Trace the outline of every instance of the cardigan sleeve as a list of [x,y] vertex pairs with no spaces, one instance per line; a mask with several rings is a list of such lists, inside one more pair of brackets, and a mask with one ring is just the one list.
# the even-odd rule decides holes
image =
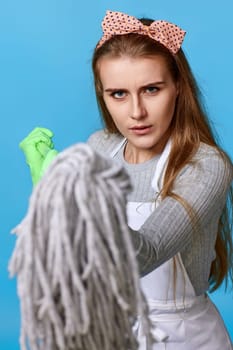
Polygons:
[[[138,231],[132,231],[132,239],[136,250],[141,276],[145,275],[180,252],[191,246],[195,240],[202,239],[201,235],[206,235],[204,240],[205,244],[212,248],[215,244],[218,222],[226,202],[227,193],[233,177],[232,168],[231,164],[224,160],[215,150],[203,155],[185,167],[176,180],[174,185],[173,192],[183,199],[190,209],[192,207],[191,214],[180,201],[170,197],[166,197],[150,216]],[[208,252],[208,247],[203,247],[205,254]],[[216,222],[214,233],[213,228],[212,221]],[[212,232],[207,228],[212,227]],[[212,254],[211,249],[209,249],[209,254]],[[199,234],[196,234],[197,229]],[[200,250],[202,248],[200,243]]]

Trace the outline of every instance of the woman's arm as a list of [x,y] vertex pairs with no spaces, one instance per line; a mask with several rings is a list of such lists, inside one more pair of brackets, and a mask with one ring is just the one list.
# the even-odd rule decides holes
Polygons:
[[[192,164],[186,166],[175,182],[174,187],[174,193],[184,199],[192,209],[192,213],[198,219],[195,232],[194,223],[187,211],[181,203],[175,199],[170,197],[165,198],[150,216],[138,232],[132,230],[132,237],[134,245],[137,251],[139,266],[141,275],[145,275],[183,250],[189,248],[196,240],[201,239],[212,248],[215,244],[217,229],[217,225],[225,203],[228,189],[233,177],[232,168],[229,164],[225,163],[220,155],[215,150],[211,150],[206,154]],[[199,248],[205,250],[205,255],[208,247],[203,247],[200,243]],[[216,230],[211,232],[214,222]],[[213,254],[209,250],[208,254]]]

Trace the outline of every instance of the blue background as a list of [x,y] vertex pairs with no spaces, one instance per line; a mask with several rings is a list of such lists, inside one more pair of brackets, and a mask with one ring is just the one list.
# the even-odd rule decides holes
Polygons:
[[[179,25],[187,31],[183,47],[203,92],[208,110],[220,138],[222,144],[231,156],[233,155],[233,144],[231,136],[233,124],[233,102],[232,90],[233,72],[232,21],[233,5],[232,0],[211,1],[163,0],[116,0],[83,1],[75,0],[20,0],[1,0],[0,5],[0,111],[1,121],[0,154],[1,169],[0,173],[1,209],[0,260],[0,350],[19,350],[18,340],[20,324],[19,305],[16,292],[16,280],[9,278],[7,267],[15,242],[15,237],[10,234],[11,229],[19,222],[25,213],[31,189],[31,183],[28,169],[25,164],[24,158],[18,147],[18,143],[34,126],[45,126],[51,128],[55,134],[54,141],[57,149],[61,150],[67,146],[78,141],[85,141],[89,134],[102,126],[96,105],[92,83],[91,58],[94,46],[101,35],[100,23],[107,9],[126,12],[137,17],[146,16],[170,21]],[[232,294],[225,294],[221,290],[212,296],[222,314],[229,331],[233,337],[233,303]]]

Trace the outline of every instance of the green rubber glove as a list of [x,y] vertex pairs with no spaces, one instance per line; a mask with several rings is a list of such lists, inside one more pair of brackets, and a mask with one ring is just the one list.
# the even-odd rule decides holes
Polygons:
[[19,147],[23,151],[26,158],[26,161],[29,166],[32,179],[33,185],[36,185],[43,175],[49,165],[58,153],[54,148],[52,140],[53,134],[50,130],[46,128],[36,127],[33,131],[29,133],[29,135],[20,142]]

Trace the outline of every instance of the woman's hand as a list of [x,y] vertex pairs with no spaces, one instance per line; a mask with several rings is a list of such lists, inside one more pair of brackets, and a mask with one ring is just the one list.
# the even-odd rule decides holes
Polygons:
[[45,171],[58,152],[54,148],[52,140],[53,134],[50,130],[46,128],[36,127],[31,133],[20,142],[19,147],[23,151],[26,158],[26,161],[30,168],[33,185],[36,185],[43,175]]

